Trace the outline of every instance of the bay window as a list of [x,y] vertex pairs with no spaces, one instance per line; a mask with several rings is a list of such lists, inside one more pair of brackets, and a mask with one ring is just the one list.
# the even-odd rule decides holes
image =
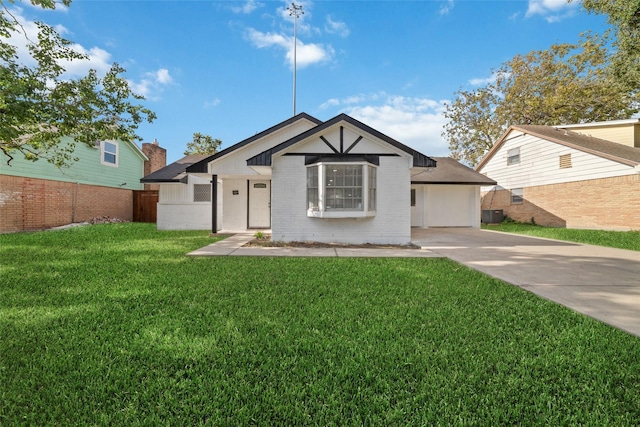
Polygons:
[[360,217],[374,216],[376,208],[376,168],[367,163],[317,163],[307,167],[307,208],[308,216],[314,217],[333,218]]

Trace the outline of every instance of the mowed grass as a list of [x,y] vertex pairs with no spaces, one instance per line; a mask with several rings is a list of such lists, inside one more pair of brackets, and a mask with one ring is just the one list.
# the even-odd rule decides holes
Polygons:
[[159,232],[148,224],[106,224],[52,232],[0,236],[0,425],[578,425],[638,425],[640,421],[640,339],[445,259],[242,258],[187,258],[184,253],[212,242],[207,232]]
[[497,225],[482,225],[484,229],[541,237],[574,242],[595,245],[631,250],[640,251],[640,231],[636,230],[632,231],[615,231],[601,230],[569,229],[563,228],[545,227],[532,224],[520,223],[504,223]]

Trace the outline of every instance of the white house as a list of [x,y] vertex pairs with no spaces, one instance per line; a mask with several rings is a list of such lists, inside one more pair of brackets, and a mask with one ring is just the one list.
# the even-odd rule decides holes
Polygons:
[[344,114],[339,115],[325,122],[302,113],[213,155],[202,158],[189,156],[141,180],[145,183],[159,183],[158,229],[200,229],[211,228],[213,232],[229,232],[253,229],[271,229],[273,241],[315,241],[320,242],[408,244],[411,239],[411,227],[450,226],[478,227],[480,220],[480,186],[496,183],[451,159],[435,160]]
[[543,126],[527,125],[510,127],[478,165],[476,170],[497,181],[497,185],[483,188],[482,209],[502,209],[506,215],[523,222],[533,221],[542,225],[575,228],[594,228],[619,230],[640,229],[640,119],[614,121],[558,126]]

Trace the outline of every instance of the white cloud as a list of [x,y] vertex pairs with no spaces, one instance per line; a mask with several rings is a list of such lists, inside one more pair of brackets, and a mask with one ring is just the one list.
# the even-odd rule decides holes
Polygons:
[[539,15],[544,18],[547,22],[552,23],[558,22],[564,19],[575,15],[581,4],[578,0],[570,3],[566,0],[529,0],[528,7],[525,17],[528,18]]
[[147,72],[141,80],[137,82],[133,81],[129,81],[130,86],[135,93],[149,99],[155,100],[159,99],[159,94],[163,89],[163,87],[173,82],[173,79],[170,75],[168,69],[161,68],[154,72]]
[[[287,62],[293,67],[293,38],[274,33],[264,33],[249,27],[246,33],[246,37],[258,48],[268,48],[275,47],[284,50]],[[300,69],[312,64],[327,62],[334,58],[335,52],[332,47],[313,43],[305,44],[298,38],[296,51],[297,65]]]
[[[320,108],[338,107],[342,106],[345,113],[391,137],[427,155],[436,156],[447,156],[449,152],[448,143],[440,136],[446,120],[444,116],[445,101],[426,98],[395,96],[380,92],[375,94],[350,96],[342,100],[333,98],[325,102]],[[352,103],[358,99],[357,105]]]
[[326,17],[325,30],[326,32],[332,34],[337,34],[342,37],[347,37],[350,35],[350,31],[346,23],[339,21],[335,21],[330,15]]
[[222,101],[218,98],[214,98],[214,99],[206,101],[205,100],[204,106],[205,108],[209,108],[214,107],[220,104],[221,102]]
[[444,0],[444,2],[440,5],[439,12],[440,15],[447,15],[453,8],[455,4],[454,5],[454,0]]
[[497,78],[496,74],[495,73],[491,75],[492,76],[481,78],[474,78],[469,80],[468,83],[473,86],[481,86],[492,83],[495,83]]
[[[103,49],[97,47],[93,47],[88,49],[79,44],[71,44],[73,50],[86,56],[86,59],[78,59],[71,61],[62,60],[58,61],[60,65],[64,67],[66,71],[62,77],[65,78],[72,78],[86,75],[89,69],[95,69],[99,75],[103,75],[109,70],[110,66],[111,54]],[[36,61],[31,55],[27,46],[31,43],[38,40],[39,29],[34,21],[29,20],[22,14],[23,10],[19,8],[10,10],[12,14],[21,25],[21,29],[12,33],[10,40],[11,44],[17,47],[17,53],[20,62],[28,66],[36,66]],[[61,36],[70,32],[63,26],[57,25],[53,27]]]
[[263,6],[263,3],[258,2],[254,0],[247,0],[242,6],[234,7],[231,8],[232,11],[236,13],[246,14],[250,14],[251,13],[258,8]]

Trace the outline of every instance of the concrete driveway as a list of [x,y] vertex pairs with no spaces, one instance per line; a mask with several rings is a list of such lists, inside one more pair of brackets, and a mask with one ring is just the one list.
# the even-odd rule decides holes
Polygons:
[[497,278],[515,285],[640,337],[640,252],[550,240],[476,229],[456,228],[412,229],[412,239],[415,244]]

